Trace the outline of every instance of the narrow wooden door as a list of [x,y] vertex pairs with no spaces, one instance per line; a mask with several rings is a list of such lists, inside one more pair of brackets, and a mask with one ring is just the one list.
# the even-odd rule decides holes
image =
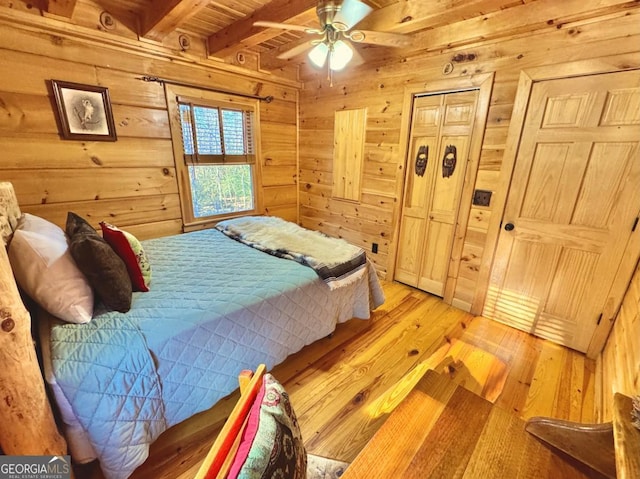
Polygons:
[[611,289],[640,209],[640,72],[631,71],[583,77],[545,81],[533,85],[518,152],[484,309],[484,315],[583,352],[587,350],[605,304],[612,296]]
[[478,96],[478,90],[418,97],[414,100],[405,185],[405,190],[394,279],[439,296],[443,295],[448,273],[455,226],[464,179]]

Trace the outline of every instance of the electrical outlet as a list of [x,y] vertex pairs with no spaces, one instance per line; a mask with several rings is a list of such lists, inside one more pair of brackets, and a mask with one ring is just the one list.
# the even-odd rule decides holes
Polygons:
[[372,243],[372,253],[377,254],[378,250],[378,244],[376,243]]
[[492,194],[492,191],[482,190],[475,190],[473,198],[473,205],[478,206],[483,206],[487,207],[490,206],[490,202]]

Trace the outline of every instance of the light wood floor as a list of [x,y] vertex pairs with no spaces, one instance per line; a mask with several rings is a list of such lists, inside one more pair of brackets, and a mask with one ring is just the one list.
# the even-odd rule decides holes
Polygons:
[[[333,337],[321,340],[290,357],[272,372],[288,390],[297,415],[308,452],[351,462],[384,421],[386,416],[414,381],[428,368],[442,368],[451,363],[447,371],[455,381],[523,418],[540,415],[582,422],[594,422],[594,362],[583,355],[484,318],[473,316],[443,303],[440,299],[401,284],[387,282],[383,285],[387,299],[369,321],[353,320],[339,326]],[[231,397],[212,410],[201,414],[166,432],[152,447],[149,459],[132,476],[137,479],[192,479],[235,399]],[[102,478],[96,467],[78,470],[78,477]]]

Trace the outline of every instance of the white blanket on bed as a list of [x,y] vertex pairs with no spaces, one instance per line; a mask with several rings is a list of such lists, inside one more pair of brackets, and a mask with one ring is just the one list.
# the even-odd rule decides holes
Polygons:
[[330,237],[320,232],[306,229],[296,224],[277,217],[259,216],[247,216],[223,221],[217,224],[216,228],[228,236],[247,245],[276,256],[293,260],[310,267],[328,284],[332,287],[342,286],[351,274],[362,269],[366,263],[366,255],[363,249],[350,244],[342,239]]

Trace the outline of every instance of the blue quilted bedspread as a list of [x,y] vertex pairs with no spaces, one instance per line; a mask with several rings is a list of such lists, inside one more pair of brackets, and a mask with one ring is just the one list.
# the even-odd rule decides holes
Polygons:
[[367,318],[370,310],[384,300],[375,292],[370,294],[371,276],[332,292],[310,268],[260,252],[227,238],[215,229],[142,242],[152,265],[153,278],[150,292],[134,293],[133,306],[129,313],[100,312],[86,325],[66,324],[53,326],[50,333],[52,366],[56,381],[99,457],[103,471],[108,479],[126,478],[147,458],[149,444],[165,429],[211,406],[236,388],[238,372],[264,363],[271,368],[302,347],[331,333],[337,323],[354,317]]

